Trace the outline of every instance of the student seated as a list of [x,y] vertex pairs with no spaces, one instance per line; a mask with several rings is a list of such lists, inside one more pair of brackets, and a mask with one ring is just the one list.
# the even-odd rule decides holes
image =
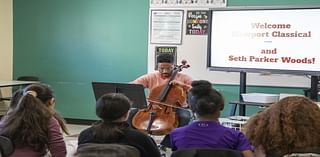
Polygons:
[[255,148],[254,152],[257,157],[281,157],[287,154],[302,152],[309,153],[320,153],[320,136],[319,132],[320,128],[320,110],[316,103],[305,97],[297,96],[290,97],[287,97],[272,105],[263,111],[250,118],[244,128],[246,135]]
[[225,126],[220,125],[218,120],[221,111],[224,107],[224,100],[221,94],[213,88],[210,82],[203,80],[198,81],[193,81],[192,86],[189,103],[193,108],[195,112],[197,120],[186,126],[178,128],[172,131],[170,135],[172,148],[173,151],[177,150],[197,148],[212,148],[231,149],[241,151],[245,157],[253,157],[250,144],[246,137],[240,132],[231,128],[223,127]]
[[98,122],[91,127],[84,130],[80,133],[78,140],[78,145],[86,143],[101,143],[99,144],[108,143],[114,143],[128,145],[135,147],[140,151],[141,157],[160,157],[160,153],[155,143],[152,138],[141,132],[137,130],[131,128],[127,122],[128,114],[129,110],[131,106],[129,99],[125,95],[118,93],[110,93],[102,96],[97,100],[96,107],[96,114],[102,120]]
[[5,116],[2,119],[0,123],[0,135],[8,137],[13,143],[15,147],[12,157],[17,157],[26,156],[30,157],[35,156],[44,156],[50,154],[54,157],[65,157],[66,153],[66,147],[61,130],[61,128],[67,132],[63,119],[54,111],[55,100],[54,99],[52,90],[47,85],[41,84],[33,84],[28,86],[23,90],[17,92],[12,99],[9,109]]
[[83,144],[78,147],[77,152],[73,155],[76,157],[101,157],[105,156],[106,157],[140,157],[140,153],[139,150],[134,147],[128,145],[116,144],[104,144],[86,143],[88,144]]
[[[69,135],[69,132],[65,121],[61,115],[57,112],[55,110],[55,99],[53,95],[54,93],[50,86],[45,84],[39,84],[41,83],[37,84],[33,84],[26,87],[28,89],[38,91],[36,92],[43,93],[38,95],[38,99],[43,103],[44,103],[46,107],[50,110],[50,112],[58,122],[62,130],[65,134]],[[24,92],[22,92],[26,89],[19,89],[13,93],[12,98],[9,105],[9,111],[15,108],[17,105],[21,97],[23,96]]]

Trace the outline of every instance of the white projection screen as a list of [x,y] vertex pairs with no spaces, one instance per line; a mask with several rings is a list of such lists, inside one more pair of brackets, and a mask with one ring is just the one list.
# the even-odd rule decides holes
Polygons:
[[227,71],[262,72],[294,74],[307,74],[320,76],[320,7],[307,8],[255,8],[227,9],[211,10],[211,16],[209,36],[208,41],[208,63],[207,65],[210,70]]

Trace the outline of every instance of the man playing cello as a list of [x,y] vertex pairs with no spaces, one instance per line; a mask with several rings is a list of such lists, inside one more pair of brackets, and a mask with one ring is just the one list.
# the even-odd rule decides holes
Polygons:
[[[132,83],[136,84],[140,84],[147,88],[151,90],[156,87],[160,86],[164,84],[167,84],[171,77],[174,69],[173,58],[173,56],[169,54],[165,53],[164,54],[160,54],[157,58],[158,71],[144,75],[131,82]],[[174,79],[170,83],[170,84],[175,85],[177,85],[183,88],[184,92],[188,92],[191,87],[192,79],[191,77],[185,74],[179,73],[178,72]],[[183,126],[188,124],[191,118],[191,113],[187,110],[177,108],[176,111],[178,118],[179,123],[178,127]],[[167,147],[170,147],[170,143],[169,136],[166,136],[162,142],[161,141],[161,145],[163,145]],[[182,107],[187,108],[188,106],[186,102],[182,103]],[[137,109],[136,111],[132,111],[131,116],[137,112]]]

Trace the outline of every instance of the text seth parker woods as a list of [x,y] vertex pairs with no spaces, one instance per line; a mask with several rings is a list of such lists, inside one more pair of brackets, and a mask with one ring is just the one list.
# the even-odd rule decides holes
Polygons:
[[[261,62],[280,63],[278,62],[287,63],[292,63],[311,64],[315,64],[315,58],[311,58],[305,57],[295,58],[287,56],[279,57],[257,56],[252,55],[248,56],[240,55],[242,56],[229,55],[228,58],[229,61],[255,62]],[[298,31],[284,32],[280,31],[276,31],[252,32],[233,32],[233,36],[239,37],[260,38],[270,37],[277,38],[311,38],[311,31],[300,32]],[[278,24],[258,23],[251,23],[251,27],[254,29],[267,30],[277,29],[284,30],[289,30],[292,28],[291,24]],[[278,52],[277,48],[272,48],[274,49],[262,49],[260,50],[260,54],[278,54]]]

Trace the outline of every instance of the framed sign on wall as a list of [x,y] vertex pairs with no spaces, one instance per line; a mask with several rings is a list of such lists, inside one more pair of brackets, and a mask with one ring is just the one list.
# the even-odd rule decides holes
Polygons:
[[180,45],[182,42],[182,35],[183,15],[183,10],[151,10],[151,16],[150,37],[150,43],[153,44],[169,44]]
[[[166,53],[171,54],[174,58],[174,62],[173,62],[176,66],[177,62],[177,47],[175,46],[156,46],[155,49],[155,61],[156,61],[158,56],[161,54]],[[157,62],[155,62],[155,68],[153,69],[157,70],[158,68]]]

